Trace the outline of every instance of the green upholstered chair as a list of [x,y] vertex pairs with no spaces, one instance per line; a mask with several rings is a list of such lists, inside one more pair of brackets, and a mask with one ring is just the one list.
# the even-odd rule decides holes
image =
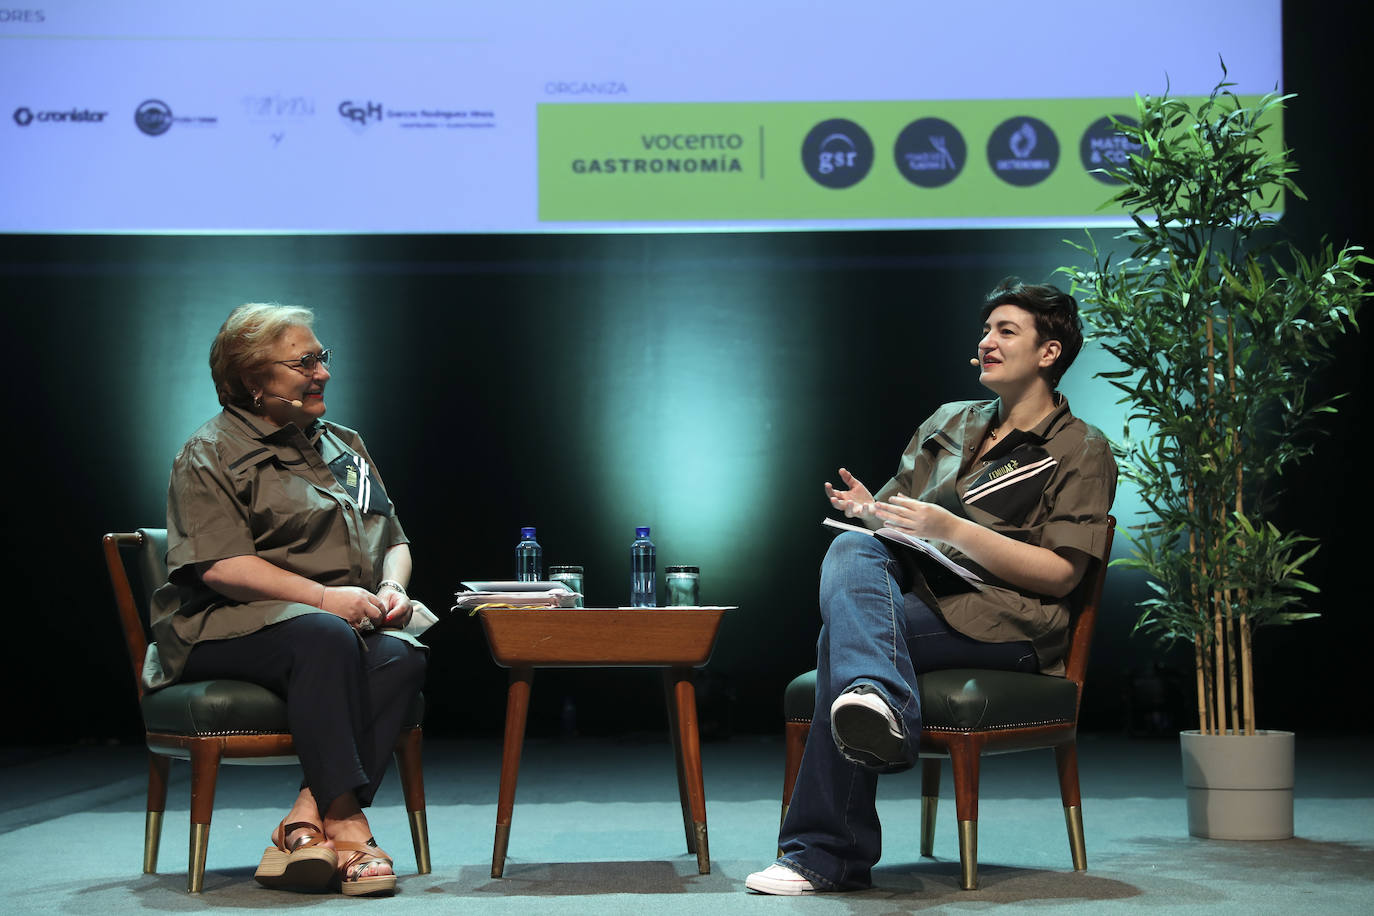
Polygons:
[[[218,680],[178,683],[158,691],[144,692],[141,675],[149,638],[148,609],[152,592],[167,580],[165,529],[143,529],[130,533],[105,534],[103,541],[105,557],[130,658],[150,754],[143,873],[155,874],[171,758],[189,759],[191,766],[190,838],[188,892],[199,893],[202,889],[219,763],[296,764],[284,700],[261,686],[244,681]],[[418,872],[427,875],[430,865],[421,754],[423,697],[419,697],[408,713],[395,753],[410,824]],[[137,599],[126,562],[130,561],[141,587]]]
[[[1086,870],[1076,747],[1077,720],[1092,637],[1106,573],[1106,561],[1092,561],[1075,593],[1066,677],[980,669],[955,669],[931,672],[917,676],[923,719],[919,747],[922,769],[921,856],[932,856],[942,757],[951,760],[958,823],[962,889],[977,888],[977,834],[980,755],[1049,748],[1054,750],[1074,870]],[[783,813],[786,817],[816,703],[814,670],[792,680],[784,696],[785,754]],[[1110,516],[1105,556],[1109,556],[1116,520]]]

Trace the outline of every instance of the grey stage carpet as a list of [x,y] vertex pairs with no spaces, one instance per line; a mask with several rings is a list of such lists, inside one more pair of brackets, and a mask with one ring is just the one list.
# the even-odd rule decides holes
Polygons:
[[285,910],[320,912],[359,907],[381,912],[634,914],[831,912],[874,914],[1000,910],[1092,914],[1166,909],[1172,913],[1374,913],[1374,777],[1368,764],[1371,740],[1300,739],[1295,840],[1261,843],[1203,841],[1187,836],[1176,742],[1085,736],[1080,742],[1089,871],[1072,873],[1050,752],[986,758],[982,780],[979,891],[959,891],[953,803],[947,774],[933,861],[917,856],[918,775],[884,776],[880,798],[886,851],[871,892],[806,898],[769,898],[744,893],[743,878],[769,862],[775,845],[782,763],[780,740],[742,738],[703,747],[713,871],[701,876],[686,851],[667,739],[644,735],[620,739],[531,740],[525,750],[505,878],[488,877],[500,760],[498,742],[430,742],[426,748],[426,778],[433,858],[433,874],[417,876],[398,789],[392,779],[370,816],[378,838],[397,859],[401,891],[391,899],[360,900],[267,891],[250,879],[256,862],[298,779],[294,767],[232,767],[222,769],[203,895],[185,894],[188,785],[187,766],[175,763],[159,872],[140,875],[146,764],[141,747],[12,749],[1,753],[0,864],[7,879],[5,910],[107,916],[130,911]]

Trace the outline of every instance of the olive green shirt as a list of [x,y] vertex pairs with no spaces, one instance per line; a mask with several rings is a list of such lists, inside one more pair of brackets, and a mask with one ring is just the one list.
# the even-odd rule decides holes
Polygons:
[[[902,456],[896,475],[875,495],[879,501],[901,494],[928,501],[1013,539],[1062,553],[1070,550],[1105,560],[1107,518],[1114,496],[1118,473],[1108,440],[1100,431],[1073,416],[1066,399],[1059,395],[1055,410],[1031,431],[1012,430],[976,462],[973,457],[998,415],[998,400],[946,403],[919,427]],[[945,555],[986,580],[979,591],[937,595],[922,581],[913,588],[959,633],[987,642],[1030,641],[1043,673],[1063,675],[1070,619],[1070,599],[1037,595],[996,578],[955,548],[935,542]]]
[[174,461],[169,487],[167,516],[169,581],[153,596],[150,617],[154,643],[144,661],[144,684],[151,690],[177,681],[192,647],[199,642],[237,637],[306,613],[327,613],[312,605],[278,600],[235,602],[203,583],[196,565],[236,556],[252,555],[327,586],[358,586],[375,592],[382,577],[383,560],[388,548],[408,541],[364,444],[355,430],[321,421],[304,431],[292,423],[277,428],[242,410],[228,406],[189,437]]

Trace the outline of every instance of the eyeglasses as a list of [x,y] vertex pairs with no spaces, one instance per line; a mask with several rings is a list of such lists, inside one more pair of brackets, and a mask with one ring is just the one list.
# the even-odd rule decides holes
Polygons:
[[327,348],[317,353],[307,353],[296,359],[285,361],[274,361],[279,364],[284,365],[308,375],[313,375],[317,365],[329,366],[332,356],[332,348]]

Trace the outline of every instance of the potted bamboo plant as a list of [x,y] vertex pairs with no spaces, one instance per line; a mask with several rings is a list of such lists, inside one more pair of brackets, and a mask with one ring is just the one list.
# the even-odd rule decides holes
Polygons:
[[[1117,128],[1139,152],[1108,172],[1121,183],[1112,201],[1127,210],[1135,226],[1118,237],[1131,251],[1115,264],[1091,239],[1079,246],[1092,267],[1065,268],[1083,302],[1089,332],[1122,366],[1099,374],[1117,388],[1128,411],[1119,450],[1121,473],[1139,490],[1147,521],[1133,528],[1134,556],[1117,563],[1145,571],[1152,594],[1142,602],[1136,628],[1167,643],[1190,644],[1195,667],[1199,729],[1182,733],[1190,834],[1223,838],[1278,838],[1292,836],[1293,733],[1257,730],[1251,636],[1256,628],[1315,616],[1303,602],[1318,590],[1304,575],[1304,565],[1319,547],[1308,536],[1278,529],[1270,519],[1282,472],[1311,452],[1316,424],[1336,410],[1333,400],[1313,397],[1308,380],[1332,358],[1335,340],[1352,329],[1367,289],[1359,272],[1373,262],[1355,245],[1307,254],[1269,240],[1277,232],[1272,215],[1285,192],[1301,197],[1291,156],[1267,137],[1289,95],[1269,94],[1249,104],[1222,82],[1204,100],[1137,96],[1136,124],[1121,118]],[[1270,772],[1264,762],[1271,746],[1276,760]]]

